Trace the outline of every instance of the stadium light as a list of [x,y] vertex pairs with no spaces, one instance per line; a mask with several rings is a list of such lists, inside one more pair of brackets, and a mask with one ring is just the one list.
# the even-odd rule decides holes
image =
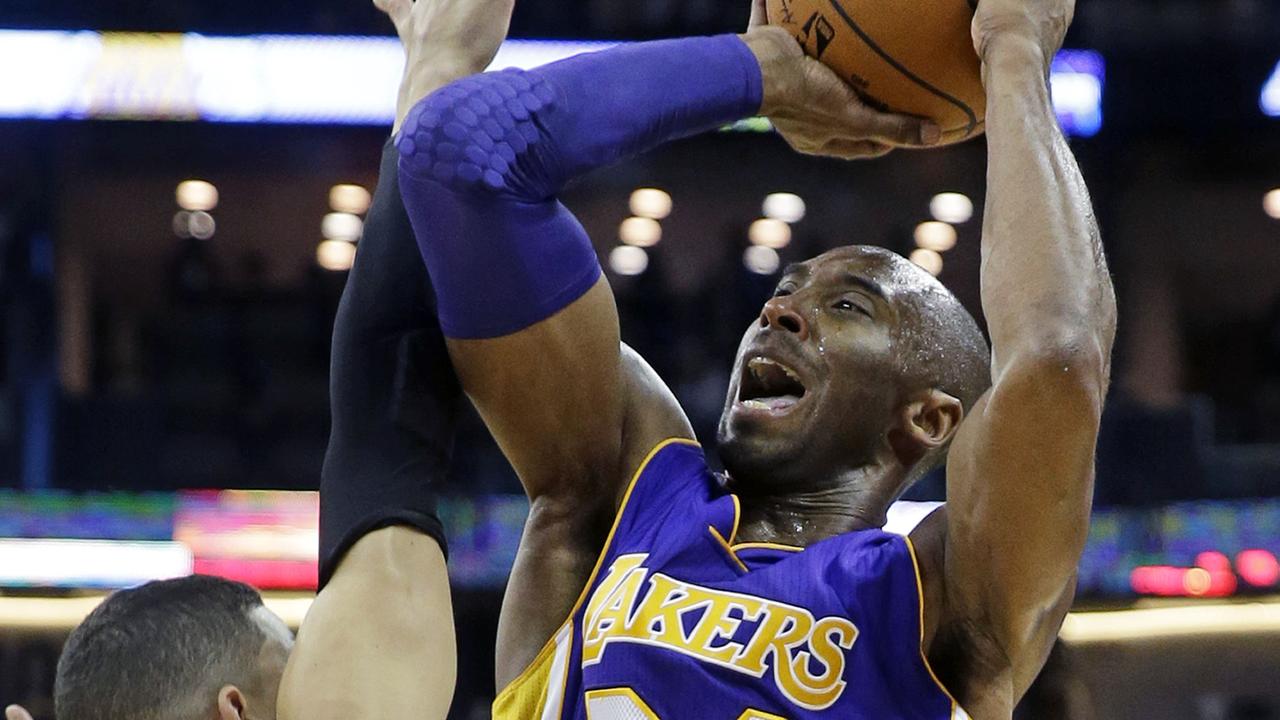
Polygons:
[[175,191],[175,199],[178,206],[185,210],[192,211],[210,211],[216,208],[219,200],[219,194],[217,188],[212,183],[202,180],[193,179],[184,181],[178,184]]
[[671,196],[665,191],[655,188],[641,188],[634,191],[630,197],[629,206],[632,214],[638,217],[656,220],[662,220],[669,216],[673,208],[673,202]]
[[924,248],[918,248],[912,252],[909,257],[910,261],[935,276],[939,275],[943,268],[943,257],[936,251]]
[[316,253],[317,264],[323,269],[334,272],[349,271],[353,264],[356,252],[355,246],[349,242],[338,240],[326,240],[319,243]]
[[781,261],[777,251],[769,247],[761,245],[753,245],[745,249],[743,257],[744,266],[752,273],[763,275],[770,275],[778,271]]
[[779,219],[767,218],[762,218],[753,222],[749,229],[748,236],[752,245],[761,246],[775,250],[781,249],[787,246],[791,240],[791,228],[787,223]]
[[1269,217],[1280,220],[1280,188],[1275,188],[1264,195],[1263,205],[1264,211]]
[[623,245],[614,248],[609,255],[609,266],[616,274],[624,276],[632,276],[641,274],[647,269],[649,262],[648,255],[643,248],[627,245]]
[[800,196],[793,193],[780,192],[767,195],[762,206],[762,213],[765,217],[793,224],[802,220],[806,213],[806,203]]
[[1061,638],[1069,644],[1082,644],[1147,640],[1159,637],[1192,637],[1197,636],[1272,633],[1280,633],[1280,603],[1217,603],[1213,604],[1097,612],[1070,613],[1061,628]]
[[962,224],[969,221],[972,217],[974,212],[974,205],[971,199],[962,193],[952,192],[944,192],[934,196],[930,203],[930,212],[934,219],[941,222],[952,224]]
[[357,215],[364,214],[370,207],[372,198],[370,192],[362,186],[355,184],[338,184],[330,188],[329,199],[330,208],[335,212]]
[[945,252],[953,248],[957,241],[957,232],[953,226],[945,222],[937,221],[927,221],[919,224],[914,231],[914,237],[916,244],[920,248],[938,253]]
[[359,241],[363,231],[363,221],[358,216],[344,212],[330,212],[323,217],[321,225],[321,234],[327,240],[334,240],[352,243]]
[[643,248],[651,247],[657,244],[662,238],[662,229],[660,223],[653,219],[645,217],[630,217],[623,221],[619,228],[619,239],[627,245]]
[[[80,624],[88,614],[106,598],[105,594],[74,597],[0,597],[0,629],[51,630],[69,630]],[[314,599],[311,594],[263,593],[263,604],[294,630],[299,627]]]
[[1260,99],[1260,106],[1265,115],[1272,117],[1280,117],[1280,63],[1277,64],[1272,74],[1263,87]]

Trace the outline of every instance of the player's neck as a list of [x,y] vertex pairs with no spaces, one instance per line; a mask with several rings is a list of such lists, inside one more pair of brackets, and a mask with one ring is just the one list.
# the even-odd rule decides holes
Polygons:
[[819,489],[792,491],[776,495],[739,496],[742,510],[736,542],[764,542],[804,547],[832,536],[857,530],[883,527],[885,515],[894,495],[894,489],[887,487],[890,483],[870,482],[865,477],[863,482],[854,481]]

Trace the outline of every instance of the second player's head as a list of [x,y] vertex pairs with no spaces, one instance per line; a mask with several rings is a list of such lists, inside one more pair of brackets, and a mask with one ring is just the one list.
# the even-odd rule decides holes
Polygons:
[[871,478],[882,485],[877,495],[894,496],[945,459],[946,450],[962,418],[990,384],[990,350],[975,320],[939,281],[901,256],[877,247],[854,246],[837,249],[787,269],[771,298],[743,337],[731,378],[729,394],[719,428],[720,454],[737,491],[746,494],[771,494],[845,483],[855,477]]
[[275,717],[277,690],[293,641],[289,628],[263,605],[258,592],[248,586],[207,575],[155,582],[111,594],[71,633],[58,663],[55,684],[55,709],[58,720],[270,720]]

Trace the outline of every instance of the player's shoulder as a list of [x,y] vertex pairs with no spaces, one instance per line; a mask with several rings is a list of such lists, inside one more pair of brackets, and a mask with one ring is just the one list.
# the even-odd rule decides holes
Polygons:
[[621,509],[651,506],[655,504],[667,505],[696,498],[709,498],[724,492],[716,476],[707,463],[703,448],[694,440],[678,437],[671,437],[662,440],[653,445],[637,465],[625,493]]
[[927,541],[923,552],[917,545],[917,536],[923,528],[933,529],[936,519],[945,515],[945,504],[935,502],[915,502],[901,501],[892,505],[887,514],[887,521],[883,527],[866,529],[835,536],[809,547],[816,556],[813,561],[848,581],[852,578],[861,581],[893,577],[905,578],[914,591],[922,569],[922,562],[933,562],[932,544]]
[[658,374],[635,350],[624,344],[621,346],[622,380],[625,385],[625,397],[620,470],[621,468],[619,502],[642,465],[649,461],[655,448],[670,440],[692,441],[695,437],[691,425],[674,395]]

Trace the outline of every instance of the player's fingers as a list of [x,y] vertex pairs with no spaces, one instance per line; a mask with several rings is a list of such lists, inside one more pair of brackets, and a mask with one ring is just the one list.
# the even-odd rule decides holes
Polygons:
[[860,121],[867,130],[867,136],[883,142],[897,145],[918,146],[928,146],[936,144],[941,138],[941,130],[934,121],[905,115],[879,112],[865,106],[857,111],[860,116]]
[[870,159],[884,156],[893,150],[893,146],[872,140],[860,140],[834,139],[824,144],[817,154],[849,160],[860,159]]
[[767,17],[766,0],[752,0],[752,6],[748,28],[749,29],[767,24]]
[[17,705],[11,705],[5,708],[5,720],[32,720],[32,716],[22,707]]

